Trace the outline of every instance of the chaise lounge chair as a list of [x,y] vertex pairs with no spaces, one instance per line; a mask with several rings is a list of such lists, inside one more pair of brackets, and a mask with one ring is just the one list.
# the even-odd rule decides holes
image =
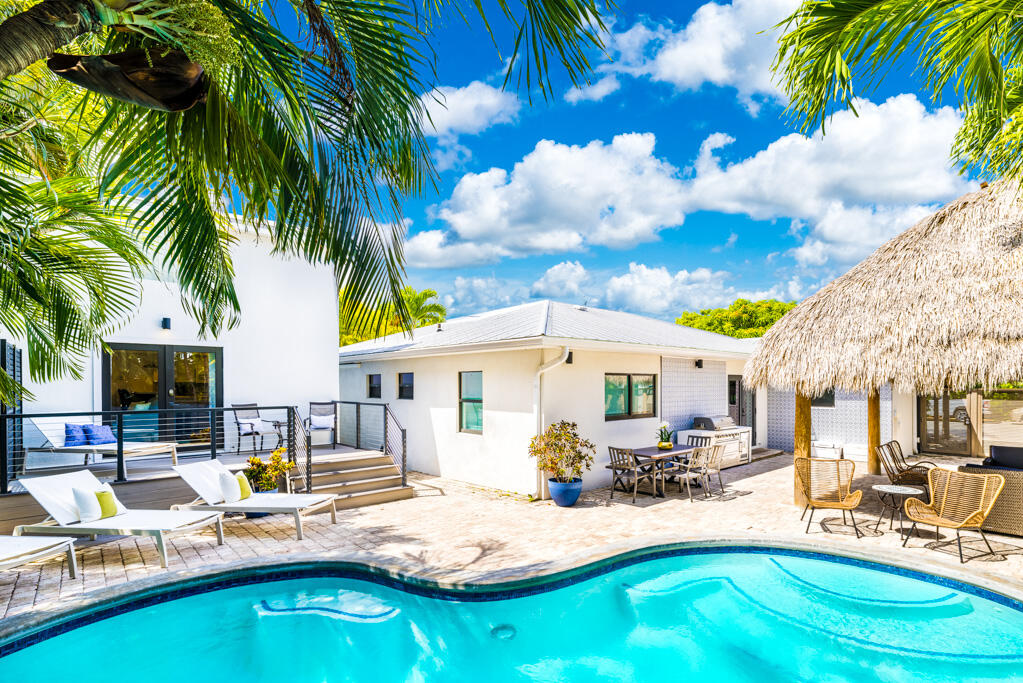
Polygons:
[[[21,467],[23,475],[28,469],[28,454],[65,454],[82,456],[82,464],[86,466],[90,464],[90,456],[113,457],[117,455],[117,443],[98,444],[64,445],[64,436],[56,433],[51,429],[39,424],[31,418],[24,418],[34,429],[44,442],[38,446],[25,448],[26,458]],[[174,465],[178,462],[176,442],[130,441],[126,439],[123,443],[123,456],[127,458],[149,455],[169,455]]]
[[0,570],[16,567],[36,560],[48,558],[59,555],[65,555],[68,562],[69,577],[73,579],[77,577],[77,565],[74,550],[74,539],[70,537],[46,538],[39,538],[8,536],[0,536]]
[[128,535],[153,537],[160,555],[161,567],[167,568],[166,537],[179,535],[209,526],[215,526],[218,545],[223,545],[222,514],[217,513],[181,510],[124,509],[115,515],[89,522],[80,521],[79,512],[72,489],[99,490],[102,484],[89,469],[74,472],[42,477],[22,478],[18,480],[50,517],[40,523],[16,526],[13,535],[33,534],[75,536]]
[[173,468],[196,493],[199,497],[190,504],[174,506],[178,509],[185,509],[224,512],[255,513],[284,513],[293,515],[295,522],[298,541],[303,539],[302,515],[329,508],[332,523],[336,524],[335,495],[329,494],[255,493],[247,498],[226,504],[219,482],[220,475],[225,472],[230,476],[235,476],[220,460],[206,460],[204,461],[177,466]]

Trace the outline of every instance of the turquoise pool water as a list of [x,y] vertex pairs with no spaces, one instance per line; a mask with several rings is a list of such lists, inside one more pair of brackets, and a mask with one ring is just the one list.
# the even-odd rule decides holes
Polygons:
[[756,681],[1023,681],[1023,613],[1014,606],[940,584],[857,565],[786,553],[712,552],[651,559],[542,592],[496,600],[440,594],[419,588],[412,592],[360,579],[328,577],[265,581],[178,598],[85,625],[0,657],[0,681],[74,681],[78,683],[183,683],[331,683],[345,681],[431,681],[483,683],[495,681]]

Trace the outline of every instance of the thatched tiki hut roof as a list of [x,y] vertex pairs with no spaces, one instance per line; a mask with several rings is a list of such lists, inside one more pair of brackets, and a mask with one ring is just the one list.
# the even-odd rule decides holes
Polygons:
[[889,381],[900,391],[937,394],[1023,379],[1023,203],[1018,184],[999,182],[957,199],[888,242],[855,267],[794,308],[767,332],[746,367],[743,381],[748,385],[796,389],[797,396],[812,397],[832,388],[873,393]]

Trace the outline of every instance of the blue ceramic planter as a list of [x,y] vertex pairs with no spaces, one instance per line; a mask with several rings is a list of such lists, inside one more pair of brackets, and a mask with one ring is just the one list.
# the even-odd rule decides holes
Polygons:
[[559,482],[552,479],[548,480],[550,494],[556,505],[563,507],[568,507],[573,505],[577,502],[582,490],[582,478],[575,478],[571,482],[565,483]]

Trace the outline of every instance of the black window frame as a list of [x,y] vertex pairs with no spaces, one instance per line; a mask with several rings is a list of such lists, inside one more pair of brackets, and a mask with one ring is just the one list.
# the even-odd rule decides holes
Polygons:
[[728,379],[728,407],[737,407],[739,404],[739,385],[740,379]]
[[[414,372],[399,372],[397,375],[397,399],[411,400],[414,399]],[[409,382],[407,384],[403,383],[403,377],[407,377],[409,378]],[[404,389],[408,388],[408,395],[404,395]]]
[[[367,374],[367,398],[371,398],[382,399],[382,378],[381,374],[376,373]],[[374,388],[376,391],[376,395],[374,395]],[[374,385],[374,378],[376,378],[376,381]]]
[[[624,376],[627,378],[626,397],[626,413],[621,415],[609,415],[605,412],[605,421],[617,421],[622,420],[656,418],[658,415],[658,404],[657,400],[658,392],[658,375],[655,373],[639,373],[605,372],[605,392],[607,377],[612,376]],[[633,377],[650,377],[653,381],[653,412],[649,413],[633,413]]]
[[[458,371],[458,429],[460,433],[465,433],[482,435],[482,428],[478,430],[465,428],[463,421],[463,403],[479,403],[482,411],[483,400],[482,395],[482,370],[474,371]],[[462,390],[463,383],[461,378],[465,374],[480,374],[481,398],[467,398],[463,397]]]
[[834,408],[836,405],[835,389],[829,389],[822,394],[811,399],[811,407],[822,408]]

